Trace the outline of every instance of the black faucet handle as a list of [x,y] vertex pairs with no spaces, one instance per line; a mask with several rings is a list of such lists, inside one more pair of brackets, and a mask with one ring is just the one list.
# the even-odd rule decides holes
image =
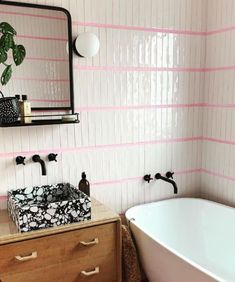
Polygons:
[[167,179],[168,178],[172,178],[173,179],[174,172],[168,171],[166,174]]
[[151,174],[148,174],[143,177],[143,178],[146,182],[150,183],[151,179],[152,181],[153,179],[151,176]]
[[156,180],[161,179],[161,177],[162,177],[160,173],[156,173],[155,175],[155,179],[158,179]]
[[16,163],[17,165],[21,164],[25,165],[25,161],[26,157],[21,156],[17,156],[16,159]]
[[36,154],[32,156],[32,160],[35,162],[39,162],[37,161],[41,160],[40,156]]
[[48,159],[49,161],[53,161],[57,162],[57,161],[56,157],[57,159],[58,154],[51,153],[48,155]]

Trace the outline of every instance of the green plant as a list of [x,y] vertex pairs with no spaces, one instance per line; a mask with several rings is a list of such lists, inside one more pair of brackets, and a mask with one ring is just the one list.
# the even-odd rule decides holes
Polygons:
[[11,49],[12,55],[15,65],[18,66],[22,63],[26,55],[26,51],[24,46],[15,44],[14,40],[14,36],[18,35],[17,34],[15,30],[9,23],[5,22],[1,22],[0,25],[0,34],[2,34],[1,38],[0,39],[0,64],[3,64],[5,67],[0,80],[2,85],[6,85],[9,81],[12,75],[12,64],[7,64],[6,62],[8,58],[8,53]]

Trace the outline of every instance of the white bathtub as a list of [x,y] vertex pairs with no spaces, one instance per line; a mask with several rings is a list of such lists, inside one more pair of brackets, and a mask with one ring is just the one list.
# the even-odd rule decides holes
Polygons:
[[173,199],[137,206],[130,209],[126,212],[127,219],[130,220],[130,226],[135,238],[143,267],[150,282],[193,282],[218,281],[235,282],[235,209],[216,203],[207,200],[188,198]]

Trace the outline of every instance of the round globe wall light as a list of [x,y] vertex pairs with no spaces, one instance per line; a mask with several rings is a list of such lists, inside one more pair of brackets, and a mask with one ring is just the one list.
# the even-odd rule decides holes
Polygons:
[[87,58],[92,57],[97,54],[99,50],[100,44],[98,37],[94,34],[92,33],[86,32],[81,34],[76,38],[74,43],[75,51],[80,57],[83,57]]

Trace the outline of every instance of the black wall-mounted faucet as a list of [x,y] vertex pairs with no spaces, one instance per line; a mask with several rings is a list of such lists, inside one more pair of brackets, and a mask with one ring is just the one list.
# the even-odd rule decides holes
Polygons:
[[178,190],[176,182],[174,180],[167,178],[169,177],[173,178],[173,173],[171,173],[171,175],[167,173],[168,175],[168,177],[165,177],[163,176],[159,173],[158,172],[155,176],[155,180],[156,178],[157,180],[160,179],[167,182],[172,184],[174,188],[174,194],[177,194],[178,192]]
[[39,155],[34,155],[32,158],[33,161],[36,162],[40,163],[42,171],[42,175],[46,175],[46,169],[45,162],[41,159]]

